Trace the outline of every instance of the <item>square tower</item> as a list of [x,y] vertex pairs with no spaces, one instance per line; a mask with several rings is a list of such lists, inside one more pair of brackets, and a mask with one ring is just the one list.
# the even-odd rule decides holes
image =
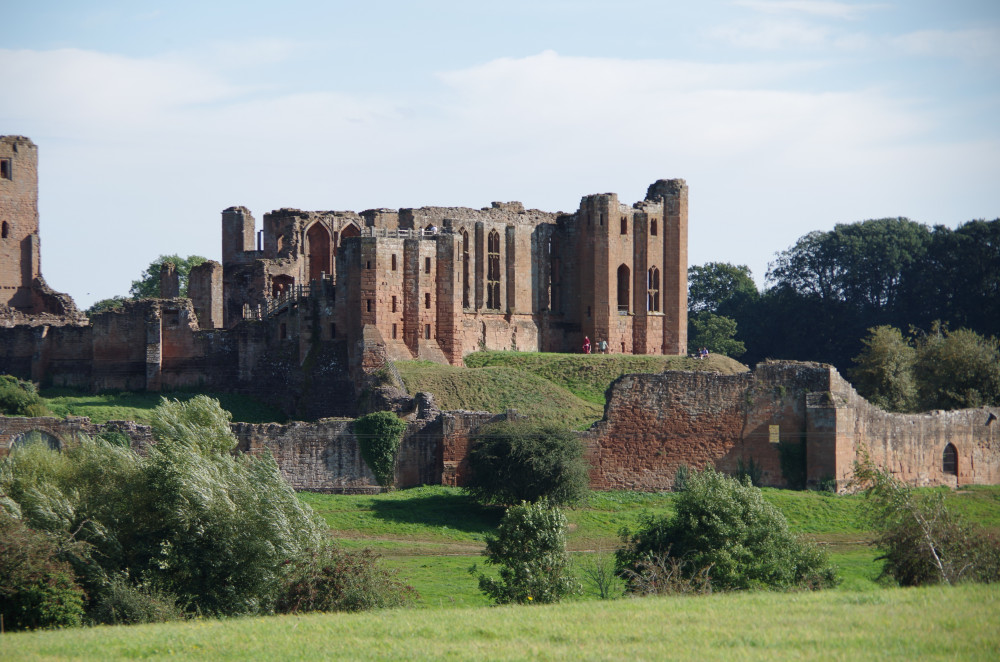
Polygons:
[[37,147],[30,139],[20,136],[0,136],[0,306],[7,306],[26,312],[32,312],[33,305],[32,286],[34,279],[40,276],[40,266],[37,161]]

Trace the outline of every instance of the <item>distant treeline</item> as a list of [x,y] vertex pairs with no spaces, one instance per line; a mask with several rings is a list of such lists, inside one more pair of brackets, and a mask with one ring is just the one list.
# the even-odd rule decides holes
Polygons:
[[943,226],[930,227],[904,218],[887,218],[837,225],[831,232],[810,232],[785,251],[779,252],[769,267],[763,292],[758,290],[747,267],[722,263],[710,263],[689,268],[690,339],[692,347],[721,343],[721,350],[751,365],[768,358],[819,361],[834,364],[844,375],[854,366],[853,359],[861,353],[870,328],[889,325],[917,338],[936,329],[969,329],[986,338],[1000,336],[1000,219],[970,221],[953,230]]

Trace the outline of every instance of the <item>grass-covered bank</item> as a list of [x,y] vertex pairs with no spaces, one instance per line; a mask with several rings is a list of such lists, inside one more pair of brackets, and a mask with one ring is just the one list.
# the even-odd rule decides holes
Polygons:
[[196,660],[434,659],[503,660],[548,659],[590,659],[895,660],[993,660],[1000,645],[1000,586],[967,585],[951,588],[887,589],[879,592],[749,593],[639,599],[491,609],[397,610],[360,614],[339,614],[259,618],[9,634],[0,637],[0,658],[29,660],[56,659],[105,660],[145,659]]
[[[468,569],[474,563],[482,564],[483,536],[494,530],[503,511],[479,506],[457,488],[429,486],[377,495],[348,496],[300,493],[300,498],[310,504],[336,533],[342,544],[352,548],[371,547],[383,554],[386,562],[422,594],[418,606],[427,608],[487,605]],[[764,488],[763,497],[781,510],[787,519],[791,530],[824,547],[839,570],[842,581],[839,590],[880,590],[875,581],[881,567],[877,551],[867,544],[868,534],[859,524],[860,496]],[[596,556],[610,554],[620,543],[617,532],[624,526],[634,527],[644,514],[662,515],[672,511],[674,493],[593,492],[585,505],[565,511],[570,524],[568,547],[579,565]],[[1000,529],[1000,486],[983,486],[947,493],[947,504],[985,526]],[[586,598],[595,598],[595,594],[585,582]]]
[[[95,423],[104,423],[110,420],[129,420],[148,424],[152,410],[158,406],[162,397],[186,402],[200,393],[192,391],[156,392],[119,392],[92,394],[74,389],[58,388],[47,388],[40,392],[45,403],[56,416],[87,416]],[[221,407],[232,414],[234,421],[254,423],[284,422],[288,419],[278,408],[242,394],[206,392],[208,396],[219,400]]]
[[558,424],[577,429],[585,429],[602,418],[606,389],[619,376],[631,373],[657,373],[666,370],[703,370],[730,374],[745,371],[747,367],[724,356],[713,356],[706,360],[658,356],[560,354],[528,352],[478,352],[465,357],[466,367],[449,366],[423,361],[400,361],[395,364],[410,395],[422,391],[434,393],[439,408],[500,412],[512,408],[538,422]]

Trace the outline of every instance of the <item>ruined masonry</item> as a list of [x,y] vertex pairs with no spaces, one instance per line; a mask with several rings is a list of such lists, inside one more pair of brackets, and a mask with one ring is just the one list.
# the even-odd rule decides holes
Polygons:
[[[359,413],[359,395],[372,392],[377,376],[392,371],[392,361],[418,358],[461,366],[464,356],[479,349],[578,352],[585,338],[607,341],[614,353],[683,355],[686,350],[688,189],[683,179],[660,180],[649,186],[645,199],[629,206],[610,193],[584,196],[576,213],[531,211],[514,201],[479,209],[434,207],[353,212],[282,209],[265,214],[260,231],[246,207],[234,206],[222,211],[222,263],[210,261],[191,270],[187,298],[181,298],[177,271],[164,265],[159,298],[137,301],[87,319],[68,296],[50,290],[41,277],[37,183],[37,148],[27,137],[0,138],[0,371],[39,383],[98,391],[197,388],[245,393],[276,403],[294,418],[352,417]],[[681,373],[624,376],[610,388],[604,419],[582,434],[592,466],[592,484],[599,489],[669,490],[678,466],[714,467],[731,472],[753,460],[767,485],[845,485],[862,446],[881,464],[912,483],[957,485],[1000,482],[1000,454],[995,409],[904,416],[885,413],[865,402],[829,365],[770,362],[743,376]],[[347,420],[281,425],[233,425],[244,452],[271,451],[295,488],[325,491],[369,491],[377,488],[359,453]],[[390,406],[409,420],[396,478],[400,486],[428,483],[463,484],[467,452],[475,429],[498,416],[485,412],[439,412],[429,397],[396,395]],[[0,418],[0,456],[34,430],[55,447],[106,429],[84,420]],[[115,422],[139,445],[150,442],[148,428]]]

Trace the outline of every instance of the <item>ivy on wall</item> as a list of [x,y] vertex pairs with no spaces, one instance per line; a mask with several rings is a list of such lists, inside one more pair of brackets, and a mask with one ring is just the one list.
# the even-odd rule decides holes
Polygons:
[[354,432],[357,439],[362,457],[375,476],[379,485],[390,488],[394,485],[395,465],[402,437],[407,424],[391,412],[381,411],[368,414],[356,420],[354,424]]

